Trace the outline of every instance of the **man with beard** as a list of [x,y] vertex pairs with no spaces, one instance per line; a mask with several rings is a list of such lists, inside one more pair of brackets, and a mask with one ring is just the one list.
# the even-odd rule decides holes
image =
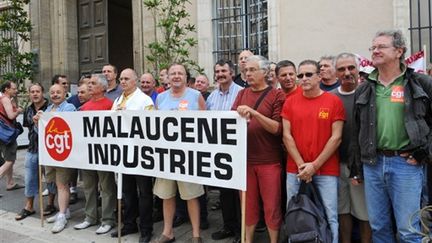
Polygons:
[[343,129],[341,146],[339,147],[340,165],[340,173],[338,185],[338,207],[339,225],[340,243],[350,243],[353,225],[352,216],[356,217],[359,221],[359,225],[361,241],[363,243],[371,242],[371,230],[369,225],[365,199],[364,184],[359,180],[350,181],[350,169],[353,165],[349,159],[349,145],[353,134],[352,125],[352,112],[354,105],[354,93],[358,85],[359,75],[358,60],[354,54],[348,53],[340,53],[335,60],[336,74],[341,84],[340,86],[331,92],[335,94],[342,100],[346,115],[346,120]]

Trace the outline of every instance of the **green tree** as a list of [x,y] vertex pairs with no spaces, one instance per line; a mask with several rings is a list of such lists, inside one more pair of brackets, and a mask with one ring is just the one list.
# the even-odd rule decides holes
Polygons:
[[24,8],[31,0],[8,0],[9,6],[6,10],[0,11],[0,80],[11,80],[17,83],[18,88],[21,92],[25,90],[25,80],[33,78],[34,71],[32,65],[32,61],[35,53],[22,51],[22,48],[26,42],[30,41],[30,32],[32,28],[30,20],[28,19],[28,15]]
[[155,40],[145,47],[149,48],[149,53],[146,57],[147,61],[152,64],[152,71],[156,72],[157,75],[161,69],[167,68],[170,64],[175,62],[184,64],[190,69],[197,71],[198,73],[202,73],[203,69],[199,66],[197,62],[189,57],[190,48],[197,46],[198,42],[196,38],[190,37],[190,34],[197,31],[195,25],[190,24],[190,15],[187,11],[186,4],[190,4],[190,0],[144,0],[144,5],[152,13],[154,24],[154,34]]

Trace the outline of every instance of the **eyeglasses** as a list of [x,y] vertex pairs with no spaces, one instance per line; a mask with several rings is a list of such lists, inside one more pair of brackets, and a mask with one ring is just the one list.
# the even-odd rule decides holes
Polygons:
[[383,49],[391,48],[393,46],[383,45],[379,45],[377,46],[373,46],[368,49],[368,50],[372,52],[376,50],[379,51]]
[[311,78],[315,73],[310,72],[306,72],[306,73],[303,74],[303,73],[298,74],[297,77],[298,79],[302,79],[305,75],[306,78]]
[[341,67],[337,68],[337,71],[340,72],[345,72],[346,70],[351,71],[355,70],[356,68],[356,66],[352,65],[351,65],[347,67]]

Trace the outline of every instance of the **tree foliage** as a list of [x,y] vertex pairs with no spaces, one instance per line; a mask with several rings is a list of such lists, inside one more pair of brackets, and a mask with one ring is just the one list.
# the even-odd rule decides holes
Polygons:
[[34,73],[32,62],[35,53],[22,51],[24,44],[30,40],[30,33],[32,26],[27,13],[24,9],[25,5],[29,4],[30,0],[10,0],[7,9],[0,11],[0,80],[10,80],[16,82],[20,91],[25,90],[24,81],[27,79],[31,79]]
[[186,4],[190,4],[190,0],[144,0],[144,5],[151,13],[155,24],[154,29],[154,34],[155,40],[146,46],[150,53],[146,56],[147,61],[151,63],[153,70],[158,74],[160,70],[166,68],[171,64],[175,62],[183,64],[199,73],[203,73],[203,69],[199,67],[198,63],[189,57],[190,48],[197,46],[198,42],[196,38],[190,37],[190,34],[197,31],[195,25],[190,24],[190,15],[187,11]]

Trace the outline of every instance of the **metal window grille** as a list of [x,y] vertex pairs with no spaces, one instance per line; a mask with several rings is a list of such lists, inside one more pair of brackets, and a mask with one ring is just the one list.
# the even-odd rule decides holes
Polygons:
[[255,54],[261,55],[267,57],[268,55],[268,21],[267,0],[216,0],[214,3],[214,17],[212,21],[215,34],[215,45],[213,53],[216,60],[223,59],[230,60],[234,63],[237,63],[238,56],[241,51],[245,49],[249,49]]
[[409,27],[411,42],[411,49],[412,53],[418,52],[423,49],[423,45],[426,45],[427,56],[429,62],[432,62],[432,52],[431,48],[432,40],[432,0],[410,0],[410,29]]
[[[0,43],[4,43],[7,40],[12,40],[14,50],[19,48],[19,42],[18,35],[16,32],[8,31],[0,31]],[[14,60],[10,57],[9,57],[4,60],[6,62],[1,64],[0,67],[0,77],[7,73],[13,72],[13,64]],[[10,10],[6,8],[4,9],[0,9],[0,11],[10,11]]]

